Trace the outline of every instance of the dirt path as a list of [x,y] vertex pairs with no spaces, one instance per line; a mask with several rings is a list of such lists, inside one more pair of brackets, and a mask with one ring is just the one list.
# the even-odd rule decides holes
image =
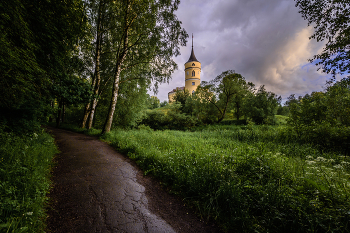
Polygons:
[[57,164],[53,171],[53,179],[54,187],[50,194],[50,204],[48,224],[48,232],[137,232],[220,232],[215,226],[204,223],[185,207],[180,199],[165,192],[156,181],[148,177],[144,177],[133,161],[120,154],[107,144],[94,137],[54,128],[49,128],[61,152],[56,158]]

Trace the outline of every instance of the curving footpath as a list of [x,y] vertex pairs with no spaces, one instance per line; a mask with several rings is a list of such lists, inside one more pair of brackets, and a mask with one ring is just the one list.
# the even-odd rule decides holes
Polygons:
[[[168,194],[156,186],[153,191],[145,192],[145,186],[153,186],[155,182],[142,178],[142,174],[132,161],[117,152],[110,146],[94,137],[54,128],[48,127],[48,131],[53,135],[61,152],[56,156],[56,165],[53,171],[53,188],[49,194],[50,200],[48,227],[48,232],[136,232],[163,232],[219,232],[214,226],[205,224],[192,214],[188,215],[188,210],[184,208],[182,203],[178,204],[175,197],[169,196],[170,201],[166,199]],[[153,192],[155,196],[145,195]],[[167,221],[156,215],[166,217]],[[150,209],[158,213],[153,213]]]

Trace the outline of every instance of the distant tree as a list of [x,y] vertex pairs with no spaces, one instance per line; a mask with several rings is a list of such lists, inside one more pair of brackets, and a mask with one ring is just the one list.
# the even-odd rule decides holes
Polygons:
[[350,78],[348,77],[334,83],[328,81],[324,92],[314,92],[301,97],[295,98],[295,95],[290,96],[287,102],[290,109],[288,124],[298,137],[298,140],[317,145],[326,150],[334,150],[339,151],[348,155],[350,154],[350,117]]
[[200,122],[206,124],[210,124],[216,122],[221,115],[221,114],[217,105],[216,104],[217,101],[215,96],[214,93],[209,91],[209,85],[202,85],[198,86],[195,95],[194,95],[187,99],[186,105],[186,109],[191,109],[192,111],[193,116]]
[[289,108],[290,107],[286,106],[279,105],[277,109],[277,113],[275,114],[280,115],[282,115],[287,116],[289,113]]
[[164,101],[160,103],[160,107],[164,107],[168,105],[168,103],[165,99]]
[[160,107],[160,103],[159,99],[155,96],[149,96],[148,94],[147,99],[147,105],[149,106],[146,106],[150,109],[160,108],[158,107]]
[[321,54],[315,55],[311,62],[315,61],[317,65],[322,65],[323,72],[331,73],[334,75],[337,73],[346,73],[350,71],[350,5],[348,1],[330,0],[296,0],[296,6],[300,8],[300,12],[304,19],[308,20],[308,25],[313,25],[315,29],[314,33],[310,38],[320,41],[326,40],[326,45]]
[[263,84],[257,91],[256,93],[250,93],[245,99],[244,107],[243,109],[244,115],[252,120],[257,124],[263,124],[265,123],[270,124],[274,124],[274,116],[281,101],[281,97],[276,95],[275,93],[266,91],[266,90]]
[[349,76],[338,81],[333,85],[327,86],[326,91],[327,118],[329,122],[333,125],[344,126],[350,126],[350,78]]
[[177,90],[174,96],[174,101],[181,104],[180,109],[179,107],[180,112],[181,112],[189,114],[191,113],[185,110],[185,108],[187,99],[190,97],[190,94],[188,90],[184,89],[185,90]]
[[[208,83],[202,82],[203,87],[202,90],[207,89],[208,95],[202,93],[203,96],[217,108],[220,114],[219,119],[218,117],[218,122],[221,122],[224,118],[228,109],[232,105],[235,109],[235,113],[238,120],[241,115],[241,109],[245,95],[248,93],[249,88],[251,84],[247,84],[244,77],[241,75],[236,73],[232,70],[228,70],[219,75],[214,79]],[[212,93],[216,95],[219,100],[215,102],[210,98],[212,98],[209,93]]]

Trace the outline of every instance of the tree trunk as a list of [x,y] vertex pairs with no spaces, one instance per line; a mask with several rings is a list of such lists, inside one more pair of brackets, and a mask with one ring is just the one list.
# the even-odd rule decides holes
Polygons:
[[98,16],[97,23],[97,33],[96,46],[95,67],[95,84],[93,88],[94,90],[94,94],[90,109],[89,118],[87,129],[91,129],[93,123],[94,115],[98,100],[100,84],[101,79],[100,74],[100,61],[101,51],[102,45],[101,47],[102,39],[102,17],[103,0],[100,1]]
[[121,51],[121,53],[117,60],[116,65],[115,71],[113,88],[111,101],[108,113],[108,115],[103,128],[102,133],[103,134],[110,132],[113,120],[113,117],[115,109],[117,102],[119,87],[119,83],[120,75],[122,70],[122,66],[128,52],[128,32],[129,28],[127,19],[129,11],[130,3],[131,2],[127,1],[126,12],[125,17],[124,34],[123,45]]
[[81,128],[85,128],[86,127],[86,123],[88,119],[90,106],[90,103],[87,103],[84,110],[84,115],[82,121]]
[[97,98],[94,98],[92,102],[92,105],[90,111],[89,118],[88,122],[87,129],[91,129],[92,127],[94,116],[95,110],[98,102]]
[[121,70],[121,68],[119,64],[117,68],[117,72],[115,74],[114,82],[113,86],[112,97],[109,109],[107,118],[103,128],[102,134],[107,133],[111,130],[112,123],[113,121],[113,117],[117,101],[119,88],[119,82]]
[[92,87],[93,93],[93,98],[91,102],[90,102],[86,105],[83,120],[81,127],[81,128],[85,128],[87,122],[87,129],[91,129],[94,117],[94,114],[96,107],[98,101],[97,100],[99,94],[100,80],[100,61],[102,37],[102,13],[104,4],[104,0],[100,0],[97,22],[97,36],[96,41],[95,62],[95,70],[91,87]]
[[217,123],[219,123],[224,119],[226,112],[229,101],[229,98],[227,98],[224,109],[221,116],[218,120]]

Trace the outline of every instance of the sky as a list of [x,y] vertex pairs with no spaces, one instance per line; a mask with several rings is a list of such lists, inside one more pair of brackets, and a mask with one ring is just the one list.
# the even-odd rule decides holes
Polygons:
[[[157,96],[161,102],[168,99],[168,92],[177,87],[181,87],[185,85],[184,65],[190,57],[191,49],[191,38],[192,32],[194,37],[194,52],[197,59],[201,64],[202,68],[201,75],[201,81],[209,81],[227,70],[233,70],[245,77],[246,81],[252,82],[258,87],[263,84],[267,90],[282,96],[284,102],[292,93],[297,96],[316,91],[323,91],[326,82],[331,76],[321,72],[321,70],[317,71],[318,67],[312,64],[307,60],[322,51],[324,43],[309,39],[313,31],[313,27],[307,25],[307,21],[303,19],[295,5],[295,1],[291,0],[182,0],[176,14],[189,35],[187,45],[180,49],[182,55],[173,58],[180,68],[173,73],[172,78],[168,83],[160,84]],[[149,95],[155,95],[151,91]]]

